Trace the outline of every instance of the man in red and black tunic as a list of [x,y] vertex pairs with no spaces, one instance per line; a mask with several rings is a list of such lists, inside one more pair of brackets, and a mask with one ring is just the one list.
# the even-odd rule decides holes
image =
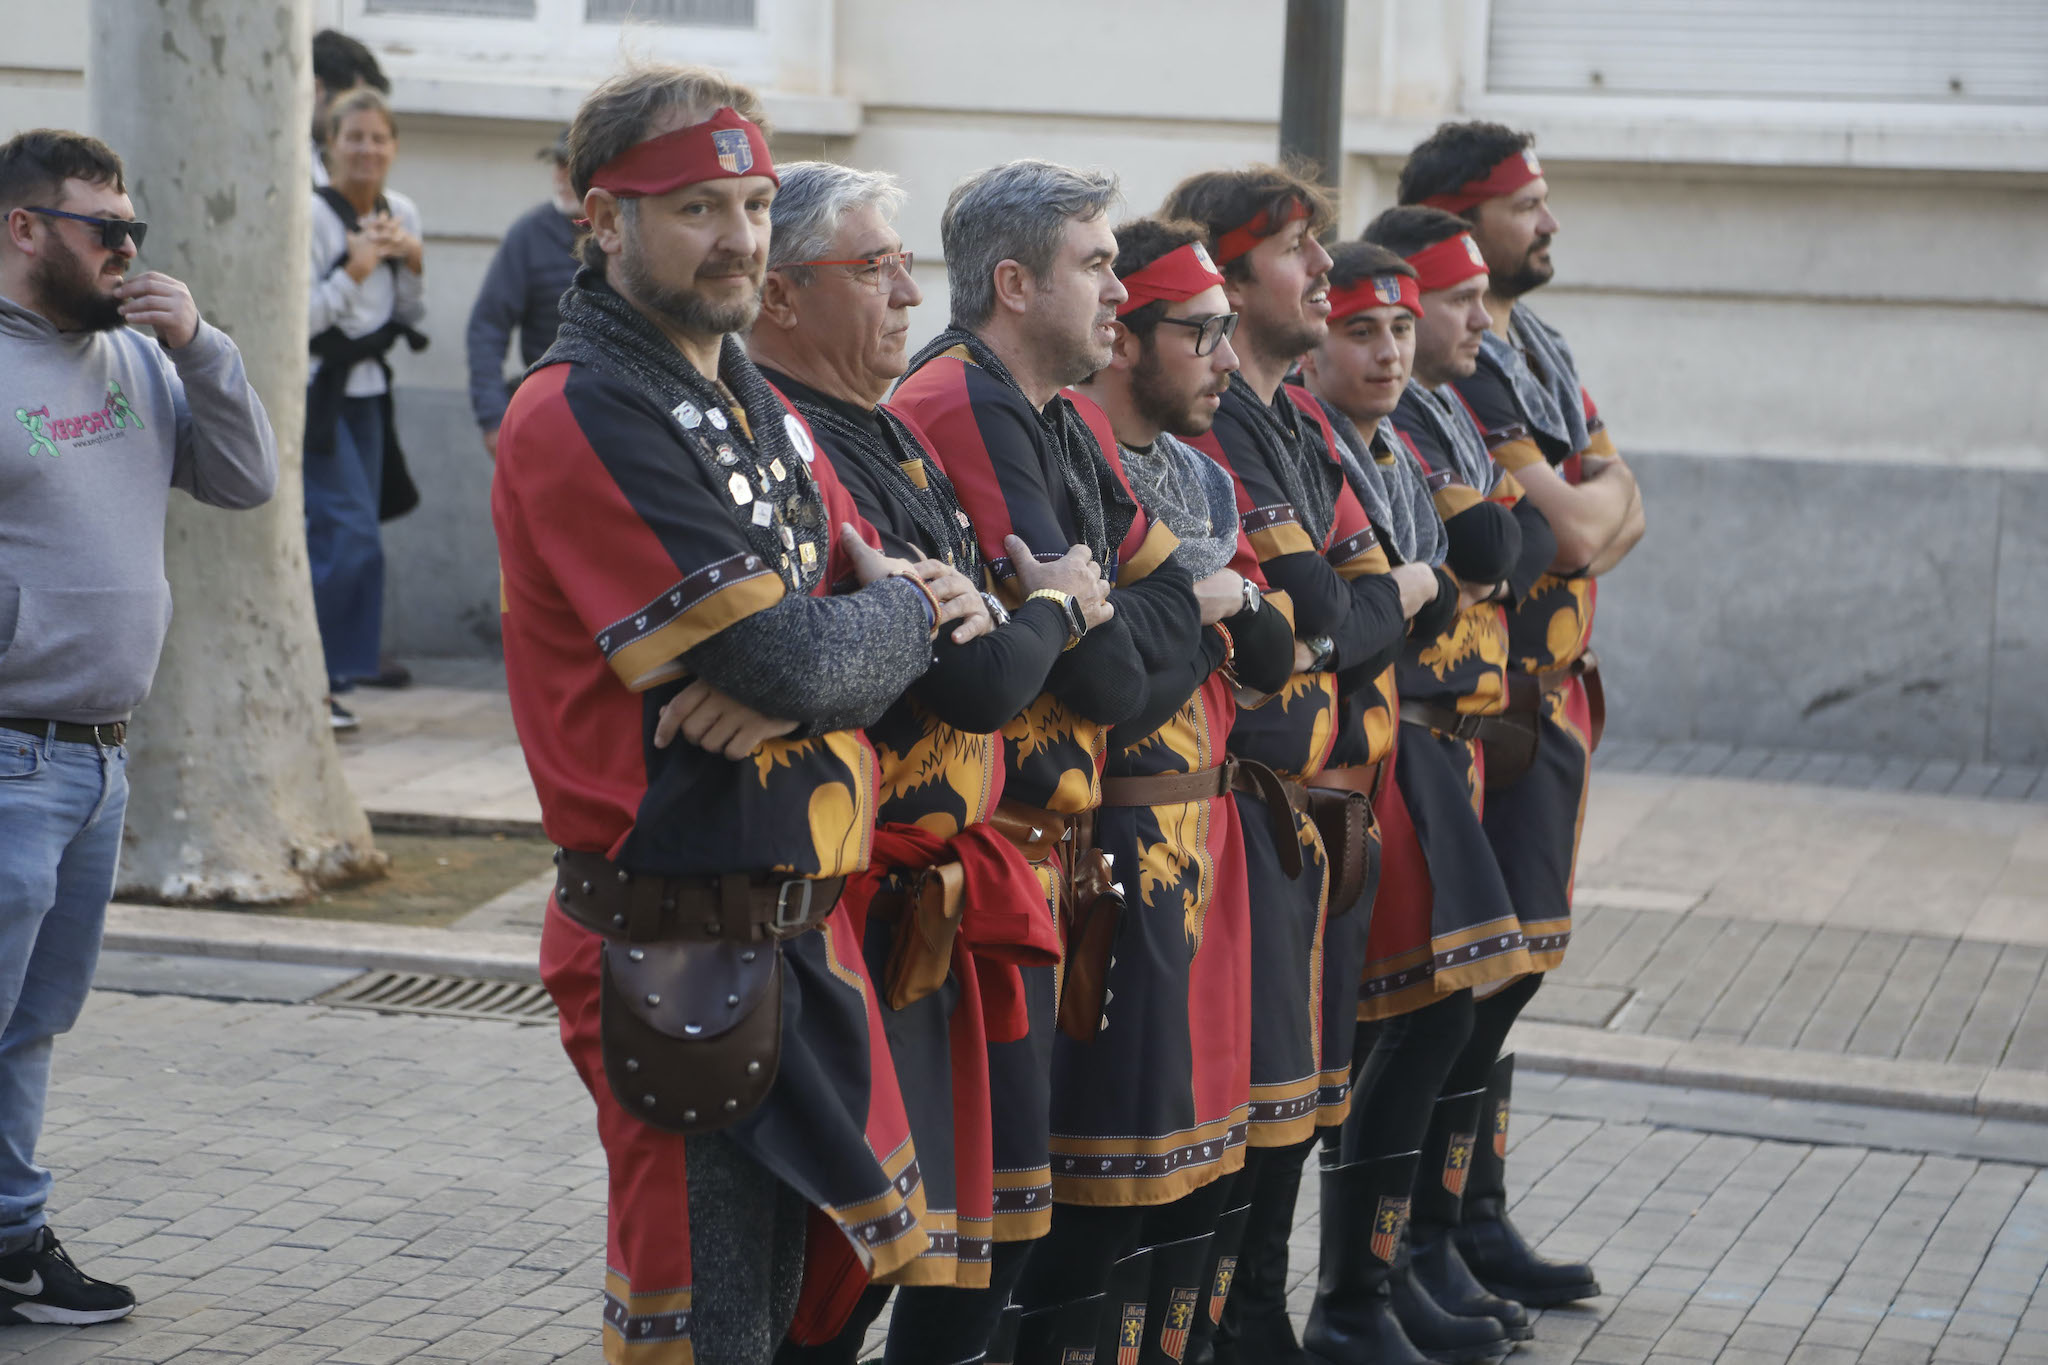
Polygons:
[[[1106,1010],[1113,1030],[1124,1002],[1110,1000],[1107,985],[1116,933],[1114,882],[1135,902],[1136,870],[1092,845],[1112,727],[1139,720],[1152,700],[1154,674],[1169,716],[1193,690],[1187,663],[1201,651],[1201,614],[1174,534],[1139,507],[1116,461],[1116,438],[1099,406],[1062,391],[1108,363],[1117,308],[1128,296],[1112,270],[1117,245],[1106,216],[1117,195],[1113,179],[1027,159],[979,172],[953,190],[941,222],[951,296],[951,326],[916,356],[892,403],[923,431],[952,481],[1003,596],[1011,606],[1043,594],[1040,563],[1083,544],[1113,583],[1110,621],[1082,632],[1023,715],[1004,729],[1009,763],[998,820],[1019,824],[1047,855],[1042,865],[1047,904],[1057,906],[1068,951],[1062,972],[1026,971],[1032,1014],[1030,1036],[994,1049],[997,1154],[996,1275],[1005,1274],[1006,1245],[1047,1233],[1058,1188],[1050,1144],[1054,1032],[1093,1037]],[[1029,1307],[1018,1357],[1100,1343],[1121,1324],[1099,1281],[1075,1286],[1060,1255],[1034,1254],[1017,1298]]]
[[[1209,433],[1195,443],[1231,472],[1246,539],[1242,570],[1259,573],[1291,602],[1298,645],[1291,675],[1274,700],[1237,718],[1229,744],[1236,759],[1272,770],[1279,779],[1267,793],[1238,793],[1253,916],[1252,1128],[1238,1202],[1250,1208],[1217,1356],[1230,1344],[1245,1361],[1300,1358],[1285,1303],[1286,1251],[1302,1166],[1319,1127],[1340,1124],[1349,1107],[1352,1033],[1370,903],[1370,835],[1360,831],[1352,870],[1335,865],[1308,816],[1311,787],[1368,801],[1395,728],[1392,667],[1414,615],[1447,591],[1428,564],[1391,566],[1374,529],[1344,479],[1336,437],[1315,398],[1283,380],[1327,331],[1330,258],[1314,234],[1335,220],[1321,189],[1276,167],[1191,176],[1169,194],[1163,213],[1201,224],[1239,324],[1236,340],[1239,362]],[[1343,872],[1353,894],[1331,898],[1332,872]]]
[[[1559,228],[1530,135],[1488,122],[1444,124],[1412,152],[1399,181],[1400,203],[1437,208],[1464,220],[1489,272],[1484,302],[1490,318],[1472,374],[1451,384],[1479,425],[1494,461],[1512,474],[1553,532],[1557,550],[1549,571],[1509,607],[1509,705],[1483,727],[1487,791],[1483,823],[1527,938],[1533,973],[1481,1003],[1474,1046],[1504,1034],[1541,982],[1541,973],[1561,961],[1569,939],[1571,888],[1592,752],[1604,711],[1590,641],[1597,577],[1618,564],[1643,534],[1643,506],[1633,474],[1614,448],[1562,334],[1531,312],[1523,297],[1552,279],[1551,242]],[[1532,1305],[1563,1303],[1599,1292],[1589,1266],[1548,1263],[1531,1253],[1506,1217],[1502,1167],[1513,1059],[1500,1058],[1488,1090],[1457,1242],[1476,1275],[1496,1292]]]
[[[798,418],[787,411],[731,336],[755,319],[776,184],[753,93],[701,68],[651,67],[606,82],[580,108],[571,132],[571,171],[591,226],[556,343],[517,392],[502,426],[492,501],[503,571],[503,625],[512,708],[561,872],[542,936],[541,973],[560,1010],[562,1041],[595,1101],[610,1179],[604,1348],[609,1362],[767,1361],[794,1313],[807,1221],[879,1274],[914,1260],[929,1244],[915,1153],[857,937],[837,893],[869,857],[876,761],[862,733],[928,666],[935,631],[987,629],[979,594],[941,564],[888,559],[859,540],[860,519]],[[823,595],[839,580],[865,585],[841,597]]]
[[[895,1365],[975,1360],[988,1345],[997,1307],[987,1292],[991,1281],[994,1158],[987,1044],[1015,1040],[1025,1029],[1020,966],[1051,966],[1060,954],[1053,921],[1023,854],[989,822],[1004,793],[1004,727],[1041,693],[1070,638],[1068,616],[1055,599],[1022,602],[992,633],[961,645],[941,634],[930,669],[868,729],[881,778],[875,853],[867,874],[850,883],[846,900],[863,922],[868,967],[884,988],[883,1021],[918,1151],[933,1239],[925,1254],[871,1287],[834,1341],[782,1348],[777,1365],[851,1365],[893,1285],[900,1285],[883,1361]],[[880,399],[905,367],[909,310],[923,299],[892,221],[904,195],[891,176],[825,163],[783,164],[761,314],[748,339],[749,353],[810,427],[819,450],[891,551],[905,558],[941,560],[981,583],[983,558],[954,490],[916,428]],[[1096,617],[1105,614],[1106,585],[1083,547],[1039,571]],[[827,1269],[812,1261],[813,1282]]]

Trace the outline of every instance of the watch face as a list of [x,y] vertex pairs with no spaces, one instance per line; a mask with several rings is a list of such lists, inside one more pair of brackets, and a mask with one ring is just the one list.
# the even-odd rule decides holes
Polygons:
[[1086,634],[1088,627],[1085,613],[1078,600],[1070,596],[1066,598],[1064,604],[1072,634],[1077,639]]

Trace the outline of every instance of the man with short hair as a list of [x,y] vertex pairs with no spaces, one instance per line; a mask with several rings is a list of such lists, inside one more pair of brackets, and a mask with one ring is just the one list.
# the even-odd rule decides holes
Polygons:
[[[1504,1033],[1550,969],[1561,962],[1569,940],[1571,888],[1593,750],[1604,711],[1590,639],[1598,577],[1619,562],[1643,535],[1643,508],[1633,475],[1612,444],[1562,335],[1531,312],[1523,297],[1553,278],[1550,244],[1559,227],[1530,135],[1488,122],[1444,124],[1412,152],[1398,183],[1401,204],[1435,208],[1463,219],[1489,273],[1485,303],[1490,319],[1472,374],[1451,384],[1480,426],[1493,459],[1513,475],[1556,537],[1556,560],[1508,612],[1510,683],[1507,711],[1483,723],[1488,778],[1484,827],[1530,943],[1532,975],[1483,1003],[1474,1046]],[[1493,1139],[1476,1150],[1457,1244],[1482,1283],[1504,1296],[1533,1306],[1570,1302],[1599,1292],[1589,1266],[1546,1262],[1531,1252],[1506,1216],[1502,1168],[1513,1058],[1495,1063],[1480,1123]]]
[[861,733],[928,667],[933,636],[956,620],[969,638],[988,623],[979,595],[946,566],[884,557],[800,420],[770,389],[735,337],[757,317],[776,180],[754,92],[704,68],[644,65],[605,82],[584,101],[571,130],[571,172],[591,227],[555,344],[508,407],[493,485],[510,701],[560,871],[541,940],[541,974],[561,1012],[563,1044],[593,1097],[610,1175],[606,1357],[766,1362],[795,1314],[808,1215],[871,1275],[915,1260],[929,1242],[914,1151],[856,932],[838,892],[868,859],[875,798],[873,753]]
[[510,225],[492,258],[471,310],[466,335],[470,401],[487,453],[495,457],[498,430],[513,387],[504,377],[504,363],[513,330],[518,332],[522,375],[538,361],[552,343],[559,324],[559,300],[574,279],[576,222],[583,212],[569,177],[568,128],[564,127],[552,144],[537,155],[552,162],[552,192],[549,200],[532,207]]
[[[1351,1035],[1375,858],[1365,813],[1394,729],[1391,668],[1413,617],[1442,594],[1437,574],[1426,564],[1390,565],[1374,528],[1344,481],[1337,439],[1316,399],[1284,379],[1327,332],[1329,256],[1314,234],[1335,222],[1323,190],[1280,167],[1195,174],[1170,191],[1163,212],[1203,225],[1231,307],[1242,317],[1235,342],[1240,362],[1209,434],[1196,443],[1232,472],[1247,542],[1244,560],[1291,600],[1298,646],[1291,676],[1274,701],[1240,717],[1230,737],[1233,756],[1272,768],[1282,780],[1275,791],[1238,796],[1254,908],[1251,1146],[1237,1201],[1251,1206],[1217,1358],[1284,1361],[1301,1358],[1285,1305],[1287,1243],[1302,1165],[1318,1128],[1340,1123],[1350,1104]],[[1312,789],[1321,787],[1344,832],[1326,845],[1308,818]],[[1272,833],[1292,817],[1294,838]]]
[[312,50],[314,89],[311,130],[311,176],[315,188],[329,184],[329,175],[324,159],[331,106],[336,99],[354,89],[367,85],[388,96],[391,86],[374,55],[363,43],[333,29],[324,29],[313,35]]
[[[1109,362],[1116,310],[1128,295],[1112,269],[1118,247],[1106,215],[1118,196],[1114,179],[1027,159],[981,171],[954,188],[941,223],[951,291],[951,326],[915,357],[893,403],[923,431],[954,483],[1002,594],[1013,604],[1046,590],[1032,586],[1036,564],[1080,542],[1113,580],[1111,621],[1080,632],[1043,692],[1006,730],[1009,764],[998,819],[1023,826],[1037,851],[1047,903],[1056,908],[1068,950],[1063,968],[1026,971],[1032,1024],[1028,1038],[994,1048],[998,1184],[994,1288],[1005,1295],[1024,1265],[1020,1244],[1045,1235],[1057,1193],[1049,1141],[1054,1021],[1069,1038],[1093,1039],[1106,1012],[1113,1030],[1124,1002],[1110,1000],[1107,983],[1117,927],[1117,881],[1128,903],[1134,869],[1109,863],[1092,839],[1112,726],[1139,726],[1150,703],[1177,710],[1188,696],[1187,662],[1201,650],[1201,613],[1174,534],[1138,505],[1116,459],[1116,437],[1100,407],[1065,391]],[[1097,1283],[1027,1317],[1018,1359],[1098,1342],[1113,1316]],[[1048,1304],[1048,1295],[1024,1286],[1018,1303]]]
[[[900,1287],[883,1359],[896,1365],[945,1365],[977,1359],[988,1345],[988,1317],[979,1307],[991,1278],[994,1163],[987,1041],[1013,1041],[1025,1029],[1019,968],[1056,963],[1059,943],[1028,863],[991,819],[1003,791],[1003,728],[1042,692],[1070,637],[1068,617],[1060,602],[1025,600],[992,633],[962,645],[941,634],[929,670],[866,731],[875,751],[881,793],[873,859],[866,874],[848,883],[848,907],[865,920],[862,942],[871,972],[886,990],[882,1018],[919,1157],[931,1246],[887,1278]],[[909,313],[922,299],[892,220],[904,196],[892,176],[825,163],[781,165],[762,311],[748,338],[749,354],[813,432],[818,451],[889,546],[905,558],[943,560],[980,583],[983,557],[955,492],[916,429],[880,399],[906,366]],[[877,1282],[828,1343],[783,1345],[777,1365],[850,1365],[891,1290]],[[1035,567],[1043,582],[1075,597],[1091,621],[1108,620],[1107,589],[1085,547],[1074,547],[1060,562]],[[813,1281],[831,1272],[814,1262]]]
[[0,143],[0,406],[17,424],[0,458],[0,642],[0,733],[0,1232],[0,1324],[106,1322],[133,1311],[133,1294],[80,1272],[45,1223],[51,1173],[35,1164],[55,1037],[74,1025],[90,988],[115,875],[126,796],[125,722],[149,690],[172,610],[164,570],[165,513],[172,486],[216,507],[251,508],[269,500],[278,477],[274,435],[232,340],[204,320],[185,285],[154,270],[129,277],[147,226],[136,220],[119,157],[97,138],[41,128]]

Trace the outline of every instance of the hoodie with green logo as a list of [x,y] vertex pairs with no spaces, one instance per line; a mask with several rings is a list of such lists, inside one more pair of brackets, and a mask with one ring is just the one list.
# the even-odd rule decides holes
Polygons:
[[60,332],[41,315],[0,296],[0,717],[95,723],[126,719],[149,691],[172,610],[164,566],[165,515],[172,486],[216,507],[247,508],[267,502],[276,488],[277,458],[272,428],[231,339],[203,321],[189,344],[171,352],[148,333],[125,328],[95,333]]

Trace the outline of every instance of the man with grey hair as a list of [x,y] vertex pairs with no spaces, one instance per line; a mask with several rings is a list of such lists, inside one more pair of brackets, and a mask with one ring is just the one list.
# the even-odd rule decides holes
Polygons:
[[[1098,405],[1063,388],[1086,379],[1110,360],[1116,310],[1127,294],[1112,268],[1118,247],[1107,216],[1118,195],[1113,178],[1025,159],[982,171],[955,187],[942,218],[942,239],[951,279],[952,325],[914,359],[893,403],[925,432],[950,475],[999,586],[1014,603],[1029,589],[1027,561],[1057,556],[1078,540],[1113,579],[1114,618],[1076,643],[1053,672],[1047,688],[1004,733],[1010,742],[1003,807],[1065,860],[1044,878],[1048,910],[1057,916],[1068,948],[1064,975],[1027,969],[1032,1015],[1028,1038],[991,1048],[996,1087],[997,1269],[1014,1277],[1020,1266],[1003,1262],[1003,1244],[1045,1235],[1056,1193],[1049,1132],[1060,1126],[1050,1080],[1054,1025],[1078,1042],[1093,1039],[1105,1019],[1109,955],[1121,901],[1107,857],[1093,845],[1094,809],[1102,802],[1102,758],[1111,747],[1143,738],[1186,701],[1186,662],[1201,650],[1202,615],[1173,533],[1142,510],[1120,468],[1114,431]],[[1095,1288],[1026,1316],[1017,1359],[1059,1358],[1059,1348],[1113,1345],[1117,1320]]]
[[[918,1153],[928,1221],[941,1229],[923,1255],[888,1278],[905,1287],[893,1314],[885,1360],[892,1365],[949,1365],[983,1358],[999,1303],[985,1303],[990,1281],[993,1159],[986,1039],[1020,1033],[1018,964],[1055,962],[1058,944],[1049,916],[1027,913],[1043,899],[1023,855],[993,823],[1004,744],[996,733],[1043,691],[1072,633],[1064,605],[1050,596],[1024,602],[995,632],[962,645],[940,638],[929,670],[868,729],[882,792],[870,870],[849,883],[846,900],[866,917],[862,949],[886,996],[882,1019]],[[750,355],[813,431],[818,451],[895,554],[946,561],[980,583],[983,560],[951,484],[912,426],[879,401],[905,366],[909,311],[922,297],[891,219],[904,197],[891,176],[824,163],[782,165],[761,314],[748,337]],[[1048,565],[1029,560],[1027,584],[1074,597],[1089,624],[1108,620],[1107,588],[1085,546]],[[880,1282],[866,1293],[836,1338],[819,1345],[784,1345],[777,1365],[851,1365],[891,1289]],[[944,898],[907,893],[950,880],[960,887],[958,916],[945,914]]]
[[503,422],[493,489],[510,702],[560,871],[541,939],[541,974],[561,1013],[563,1044],[593,1097],[610,1176],[604,1339],[606,1359],[695,1359],[705,1365],[765,1365],[797,1312],[808,1221],[870,1274],[912,1263],[930,1242],[917,1166],[843,884],[865,864],[873,821],[873,763],[862,733],[927,667],[938,632],[966,639],[989,625],[979,594],[944,563],[885,557],[796,415],[790,414],[733,337],[757,317],[776,179],[753,93],[706,69],[651,66],[606,81],[579,108],[570,137],[572,176],[591,230],[555,343],[513,397]]

